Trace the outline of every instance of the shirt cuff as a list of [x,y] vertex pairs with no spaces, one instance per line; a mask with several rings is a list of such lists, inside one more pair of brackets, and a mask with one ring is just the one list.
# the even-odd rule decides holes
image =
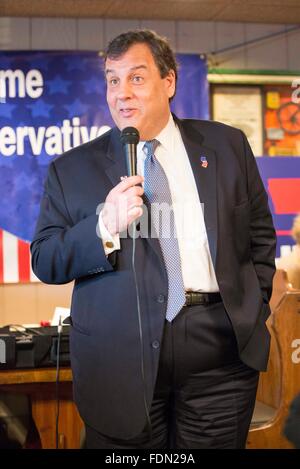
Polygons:
[[99,230],[105,254],[107,256],[116,250],[120,250],[120,239],[119,234],[113,235],[111,235],[104,224],[102,217],[102,210],[99,214],[99,218],[98,222],[99,226]]

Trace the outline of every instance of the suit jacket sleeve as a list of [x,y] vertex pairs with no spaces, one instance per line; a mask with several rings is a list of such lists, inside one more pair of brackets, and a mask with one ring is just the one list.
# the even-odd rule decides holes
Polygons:
[[267,303],[270,299],[272,291],[272,281],[275,270],[275,266],[276,234],[273,226],[273,222],[268,203],[268,197],[261,179],[253,153],[245,135],[243,134],[244,147],[246,158],[247,179],[250,208],[250,227],[251,255],[260,285],[264,301]]
[[32,263],[33,270],[39,279],[46,283],[61,284],[66,283],[78,278],[113,270],[113,254],[110,262],[106,257],[101,240],[96,232],[98,217],[96,213],[89,215],[75,223],[69,213],[65,201],[63,188],[60,183],[54,162],[50,164],[41,205],[35,235],[31,245]]

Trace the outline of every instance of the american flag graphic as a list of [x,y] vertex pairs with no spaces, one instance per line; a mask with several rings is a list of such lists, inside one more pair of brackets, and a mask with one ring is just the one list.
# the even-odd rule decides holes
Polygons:
[[[97,136],[99,129],[112,123],[105,99],[105,83],[102,68],[103,59],[96,53],[85,52],[81,53],[49,51],[45,52],[30,52],[0,51],[0,67],[11,77],[0,82],[0,96],[5,92],[5,98],[0,101],[0,131],[14,135],[9,143],[3,136],[0,142],[0,284],[38,282],[37,278],[31,270],[30,241],[33,237],[48,164],[66,150]],[[35,98],[26,91],[25,96],[20,96],[19,83],[14,74],[17,69],[26,77],[34,70],[38,71],[42,80],[41,95]],[[66,133],[62,129],[67,125],[70,132],[66,141]],[[16,87],[11,93],[11,82]]]
[[[103,59],[97,51],[0,51],[0,122],[0,225],[0,283],[29,282],[38,280],[31,271],[30,262],[29,241],[33,239],[35,227],[48,166],[52,160],[71,148],[96,137],[114,125],[106,101],[106,85],[103,70]],[[176,97],[172,104],[172,110],[182,117],[208,118],[207,67],[204,59],[200,59],[199,55],[179,54],[178,58],[181,67],[182,79],[178,84]]]
[[0,283],[20,283],[37,282],[39,281],[33,272],[31,268],[30,243],[22,240],[8,232],[4,230],[0,229]]

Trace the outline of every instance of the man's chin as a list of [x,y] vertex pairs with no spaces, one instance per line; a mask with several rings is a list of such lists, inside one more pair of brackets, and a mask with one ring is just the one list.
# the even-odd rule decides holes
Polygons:
[[136,119],[131,118],[133,119],[127,118],[129,119],[122,119],[119,124],[118,127],[121,131],[125,128],[128,127],[133,127],[139,130],[139,125]]

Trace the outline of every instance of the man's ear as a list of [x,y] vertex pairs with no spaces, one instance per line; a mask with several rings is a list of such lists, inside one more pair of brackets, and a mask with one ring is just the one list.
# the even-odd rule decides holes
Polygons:
[[166,89],[169,99],[173,97],[175,93],[176,85],[176,78],[174,70],[170,70],[168,73],[168,75],[164,78],[166,87]]

